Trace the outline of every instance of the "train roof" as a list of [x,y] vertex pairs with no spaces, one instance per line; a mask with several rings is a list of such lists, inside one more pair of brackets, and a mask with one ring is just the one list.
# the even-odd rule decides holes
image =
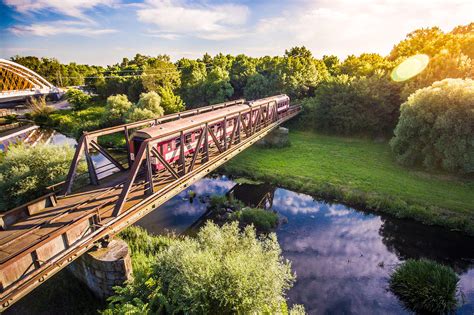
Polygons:
[[180,131],[183,127],[190,126],[197,124],[203,124],[206,122],[211,122],[216,119],[223,116],[235,114],[241,111],[247,110],[250,107],[261,105],[273,100],[279,101],[277,100],[289,99],[286,94],[279,95],[251,101],[246,104],[238,104],[215,110],[192,116],[187,117],[139,130],[135,132],[134,136],[146,139],[156,137],[160,135],[167,134]]
[[190,126],[197,124],[203,124],[206,122],[210,122],[222,116],[236,114],[240,111],[249,109],[249,105],[245,104],[235,105],[196,115],[172,121],[154,126],[142,129],[135,132],[134,136],[147,139],[156,137],[160,135],[167,134],[180,131],[183,127]]

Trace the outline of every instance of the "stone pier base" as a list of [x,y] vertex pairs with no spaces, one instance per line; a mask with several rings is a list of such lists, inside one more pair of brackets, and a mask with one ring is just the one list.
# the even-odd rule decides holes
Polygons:
[[106,248],[99,248],[88,252],[79,257],[75,262],[68,266],[69,270],[80,280],[86,284],[98,297],[103,298],[111,296],[114,292],[112,288],[117,285],[121,285],[126,281],[132,279],[132,268],[128,245],[123,240],[115,239],[110,242]]
[[258,145],[265,147],[277,147],[277,148],[289,146],[290,145],[289,138],[289,128],[279,127],[274,130],[269,133],[269,134],[259,141],[258,140]]

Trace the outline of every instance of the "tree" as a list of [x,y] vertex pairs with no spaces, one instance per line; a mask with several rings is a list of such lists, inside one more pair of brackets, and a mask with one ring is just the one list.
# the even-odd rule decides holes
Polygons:
[[324,55],[322,59],[322,60],[326,67],[328,71],[331,76],[336,76],[340,74],[340,70],[339,68],[341,63],[338,57],[334,55]]
[[179,95],[175,95],[171,89],[172,88],[165,88],[159,87],[158,92],[161,97],[161,104],[160,104],[163,109],[165,114],[169,114],[179,112],[184,110],[185,108],[184,102],[182,100]]
[[229,99],[233,95],[234,89],[230,83],[229,74],[228,72],[220,68],[216,67],[210,71],[206,80],[204,84],[204,88],[206,100],[207,104],[213,104],[223,102]]
[[180,96],[182,97],[188,108],[193,108],[201,106],[205,104],[205,93],[204,86],[207,76],[206,65],[202,62],[187,59],[183,58],[178,61],[177,64],[180,69],[181,73],[181,85],[178,91]]
[[244,97],[248,100],[252,100],[265,97],[271,96],[274,92],[273,86],[271,81],[261,74],[257,73],[248,78],[246,85],[244,89]]
[[68,90],[65,95],[65,96],[67,100],[72,106],[74,110],[80,110],[86,108],[89,104],[91,100],[91,96],[78,89],[68,89]]
[[474,174],[474,81],[470,79],[446,79],[434,83],[429,87],[421,89],[412,94],[404,104],[402,104],[400,118],[395,130],[395,135],[390,144],[399,162],[406,165],[421,165],[428,169],[438,169],[465,174]]
[[339,73],[344,74],[351,76],[369,76],[373,75],[377,73],[388,73],[393,67],[391,62],[385,58],[378,54],[372,53],[364,53],[359,56],[351,55],[346,58],[343,63],[339,64]]
[[[122,288],[117,289],[117,295],[110,298],[108,308],[103,314],[174,314],[178,313],[191,314],[271,314],[288,312],[285,299],[285,292],[291,287],[294,280],[289,262],[283,259],[275,233],[263,239],[258,238],[253,227],[247,227],[241,232],[236,222],[219,227],[212,223],[207,223],[199,232],[195,238],[186,237],[177,239],[156,254],[149,273]],[[296,310],[302,312],[301,306]]]
[[230,82],[233,87],[235,96],[239,97],[243,95],[243,90],[247,82],[248,78],[252,75],[256,73],[256,65],[253,59],[242,54],[239,54],[233,62],[231,67],[230,74]]
[[397,121],[400,101],[399,96],[399,85],[391,81],[385,76],[376,75],[369,77],[350,77],[346,75],[342,75],[321,83],[315,92],[315,97],[307,99],[303,102],[306,110],[306,123],[318,130],[339,134],[359,134],[375,136],[386,135],[391,133]]
[[148,110],[154,113],[155,117],[159,117],[163,116],[164,112],[164,111],[160,104],[161,104],[161,97],[155,92],[149,92],[147,93],[142,93],[138,102],[136,106],[137,108],[144,109]]
[[401,57],[409,57],[418,54],[426,54],[431,57],[437,54],[444,48],[447,38],[443,31],[438,27],[433,27],[431,28],[424,28],[413,31],[406,36],[406,39],[395,45],[390,54],[389,58],[394,61]]
[[127,112],[125,120],[127,122],[133,122],[150,119],[156,118],[157,116],[155,113],[150,110],[145,108],[134,107],[129,111]]
[[120,94],[118,95],[114,95],[107,98],[106,110],[108,114],[108,119],[111,120],[123,120],[127,112],[131,109],[133,105],[128,99],[126,95]]
[[180,86],[180,74],[178,70],[174,64],[170,62],[168,56],[162,56],[160,57],[148,62],[144,67],[144,71],[141,79],[144,87],[145,91],[149,92],[154,91],[158,91],[158,87],[162,87],[174,89]]

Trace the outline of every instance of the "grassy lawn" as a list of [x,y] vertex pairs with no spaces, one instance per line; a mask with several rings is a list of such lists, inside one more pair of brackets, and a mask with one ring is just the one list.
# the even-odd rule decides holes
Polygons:
[[256,179],[269,181],[285,187],[317,196],[345,202],[350,205],[391,213],[396,216],[416,219],[425,223],[442,225],[474,235],[474,181],[443,174],[432,174],[419,170],[405,168],[395,163],[387,143],[375,143],[369,140],[322,135],[292,130],[290,134],[291,147],[279,149],[267,149],[254,146],[239,155],[225,165],[223,170],[230,174],[249,176]]

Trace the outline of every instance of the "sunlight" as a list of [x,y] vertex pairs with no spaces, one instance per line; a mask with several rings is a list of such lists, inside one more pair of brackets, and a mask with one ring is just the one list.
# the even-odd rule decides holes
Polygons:
[[425,69],[428,64],[429,60],[428,56],[424,54],[419,54],[410,57],[394,68],[391,74],[391,77],[394,81],[399,82],[405,81],[415,76],[420,73]]

